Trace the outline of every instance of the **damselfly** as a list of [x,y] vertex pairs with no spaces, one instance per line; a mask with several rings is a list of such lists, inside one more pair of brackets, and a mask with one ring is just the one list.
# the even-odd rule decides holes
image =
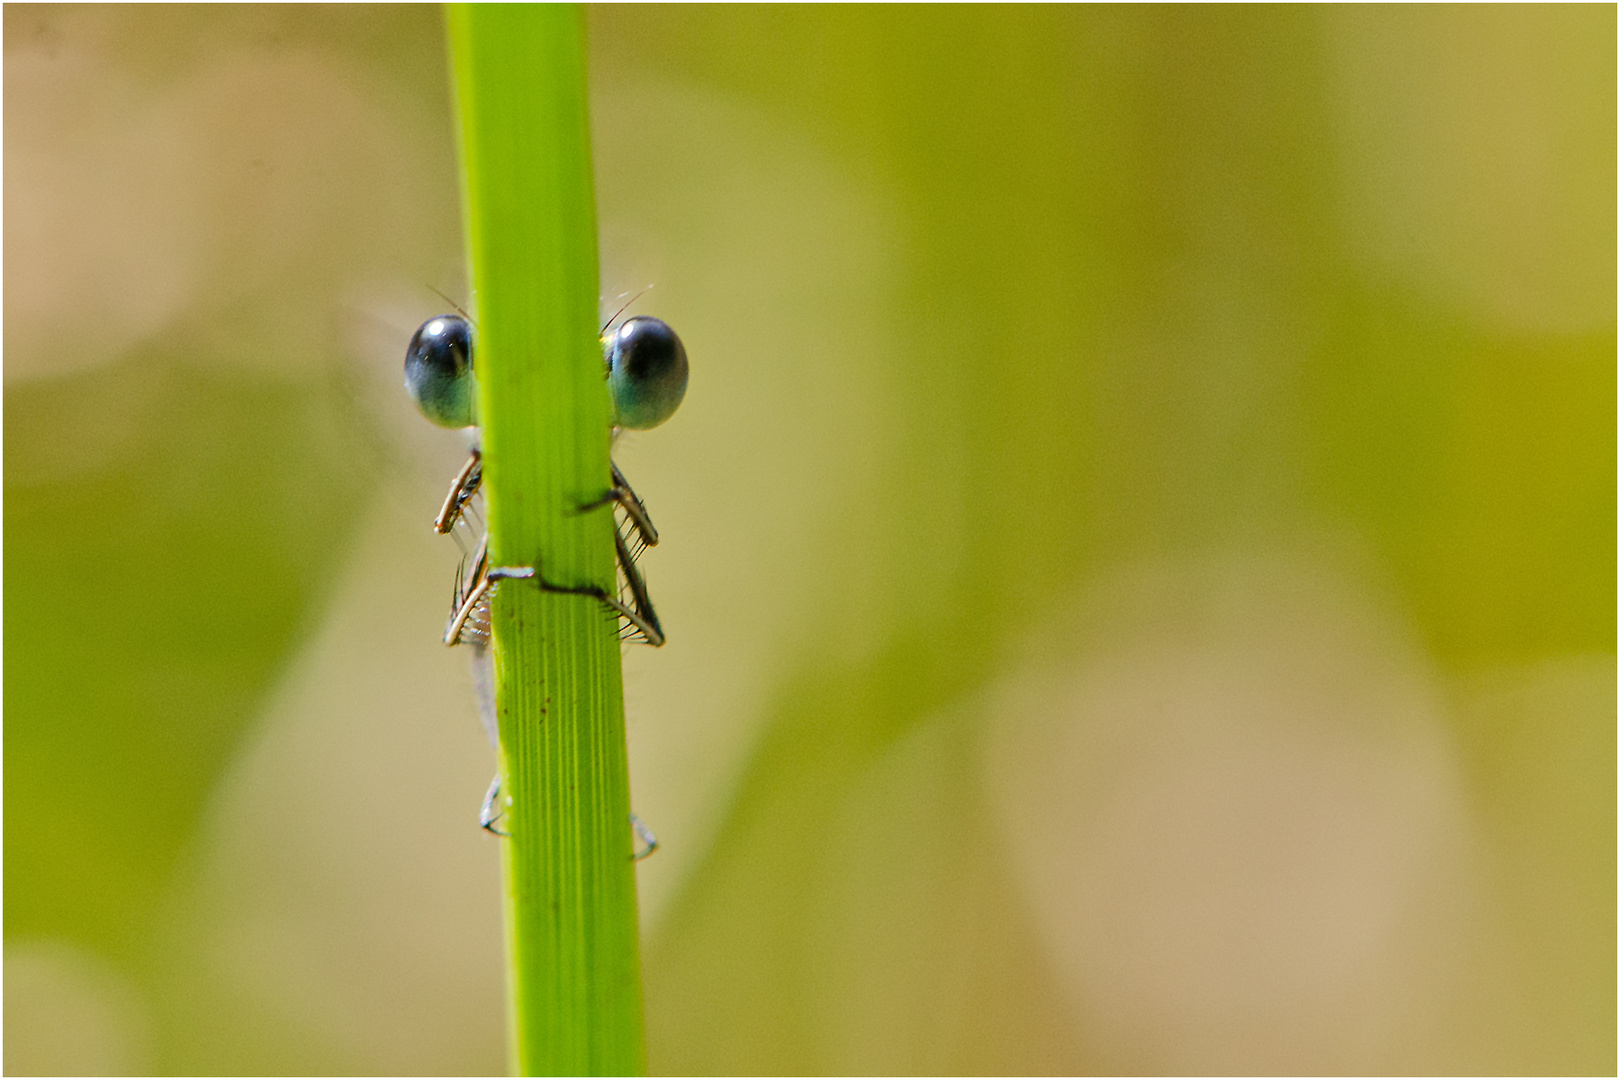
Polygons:
[[[466,463],[454,478],[434,525],[438,533],[455,535],[465,554],[456,578],[444,640],[447,645],[467,644],[473,646],[481,715],[493,743],[499,744],[487,650],[494,592],[502,580],[532,580],[542,591],[590,597],[600,602],[622,621],[620,638],[661,646],[665,639],[636,558],[659,538],[645,507],[615,463],[610,462],[611,483],[603,497],[580,507],[581,513],[612,504],[616,509],[614,524],[616,560],[622,584],[617,597],[595,586],[563,586],[546,580],[536,566],[489,567],[487,531],[471,521],[482,480],[482,451],[475,441]],[[684,346],[666,322],[638,315],[614,327],[611,319],[602,334],[605,372],[615,410],[613,436],[623,429],[647,429],[663,423],[679,407],[687,386],[688,366]],[[405,385],[424,417],[442,427],[473,427],[476,423],[476,399],[471,322],[464,313],[428,319],[412,337],[405,360]],[[480,823],[495,833],[500,785],[498,775],[486,796]],[[643,858],[657,846],[652,834],[632,814],[632,823],[645,848],[634,857]],[[461,538],[458,526],[480,538],[470,553]]]

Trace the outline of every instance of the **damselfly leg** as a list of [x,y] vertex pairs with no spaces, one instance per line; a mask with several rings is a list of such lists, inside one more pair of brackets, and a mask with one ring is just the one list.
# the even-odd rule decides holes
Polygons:
[[651,855],[658,847],[658,840],[651,830],[632,812],[630,819],[633,831],[642,844],[642,848],[638,851],[632,850],[632,861],[639,861]]
[[470,451],[468,460],[455,477],[441,509],[434,522],[435,531],[441,535],[449,534],[461,519],[464,511],[481,486],[482,472],[482,459],[480,447],[474,446]]
[[493,779],[481,807],[479,819],[481,827],[498,836],[507,836],[511,834],[498,827],[497,823],[504,812],[499,806],[499,799],[501,787],[500,775],[497,773]]
[[508,580],[531,580],[545,593],[588,597],[604,605],[626,624],[621,630],[621,639],[642,641],[655,647],[663,646],[665,640],[638,569],[628,555],[622,534],[615,532],[621,567],[629,573],[628,586],[638,607],[633,607],[600,587],[590,585],[570,586],[548,581],[533,566],[487,567],[487,538],[474,557],[472,574],[458,570],[452,608],[443,639],[448,646],[466,644],[485,646],[489,643],[491,606],[498,583]]

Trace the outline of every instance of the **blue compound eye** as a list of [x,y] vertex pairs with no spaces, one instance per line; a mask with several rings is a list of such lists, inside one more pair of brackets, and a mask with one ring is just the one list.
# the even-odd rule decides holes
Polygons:
[[626,320],[604,343],[609,385],[615,408],[615,423],[622,428],[646,429],[658,426],[674,414],[684,397],[688,380],[688,361],[683,345],[673,330],[661,320],[643,315]]
[[473,375],[471,330],[466,320],[456,315],[441,315],[427,321],[414,333],[407,350],[404,368],[404,385],[421,413],[432,423],[447,428],[466,427],[475,424],[476,383]]

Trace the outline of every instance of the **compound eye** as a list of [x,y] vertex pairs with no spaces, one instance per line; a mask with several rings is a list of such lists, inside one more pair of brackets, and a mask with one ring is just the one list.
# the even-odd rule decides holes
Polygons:
[[404,385],[423,416],[436,425],[451,428],[466,427],[475,424],[476,383],[472,370],[472,348],[471,329],[466,320],[456,315],[441,315],[427,321],[414,333],[407,350],[404,368]]
[[688,380],[688,361],[683,345],[673,330],[664,321],[651,317],[637,316],[626,320],[605,342],[609,386],[614,404],[617,425],[624,428],[646,429],[658,426],[676,411],[684,397]]

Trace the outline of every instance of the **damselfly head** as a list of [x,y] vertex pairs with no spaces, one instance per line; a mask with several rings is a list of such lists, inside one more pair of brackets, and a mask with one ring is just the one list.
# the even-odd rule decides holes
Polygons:
[[434,424],[449,428],[461,428],[476,424],[476,385],[472,364],[472,334],[468,321],[457,315],[440,315],[426,321],[414,334],[407,349],[404,368],[404,385],[423,416]]
[[649,316],[633,316],[602,338],[609,385],[615,409],[615,424],[621,428],[648,429],[660,425],[676,411],[684,397],[688,380],[688,363],[684,345],[666,322]]

